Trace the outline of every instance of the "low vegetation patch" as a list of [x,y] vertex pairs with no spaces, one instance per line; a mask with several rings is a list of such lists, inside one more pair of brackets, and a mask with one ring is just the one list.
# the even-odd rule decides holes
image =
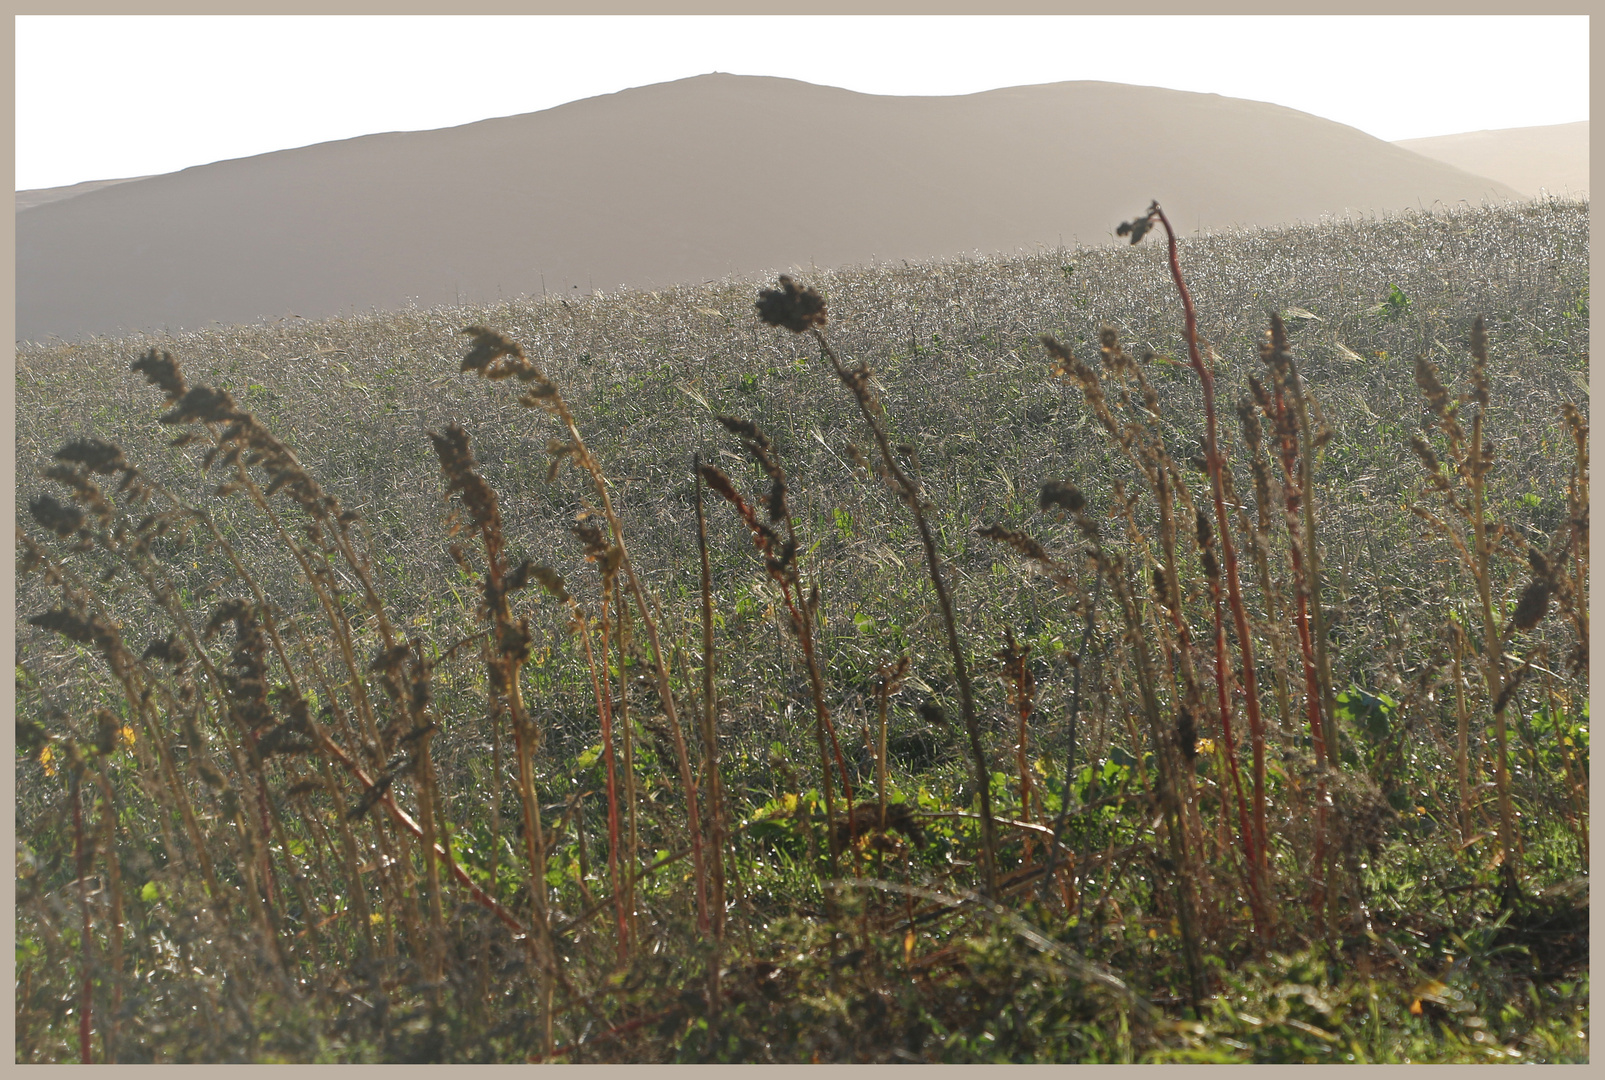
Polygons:
[[829,273],[810,278],[227,329],[172,338],[18,348],[18,515],[16,1050],[18,1062],[1587,1061],[1588,637],[1587,205],[1555,201],[1178,240],[1158,204],[1119,227],[1125,246]]

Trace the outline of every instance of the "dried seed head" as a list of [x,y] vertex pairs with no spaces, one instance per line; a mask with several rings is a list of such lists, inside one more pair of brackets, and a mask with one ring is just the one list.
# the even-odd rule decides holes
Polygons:
[[1263,383],[1255,375],[1249,374],[1249,383],[1255,402],[1263,413],[1267,416],[1273,416],[1275,412],[1274,402]]
[[159,422],[165,425],[199,422],[204,423],[224,423],[237,420],[245,415],[238,410],[230,394],[225,391],[207,386],[196,386],[188,389],[177,401],[173,409],[159,417]]
[[1414,377],[1417,384],[1435,415],[1445,417],[1450,408],[1450,396],[1439,380],[1436,367],[1425,354],[1416,357]]
[[388,672],[400,667],[407,658],[411,648],[407,642],[401,642],[387,649],[382,649],[378,652],[370,663],[368,670],[378,672]]
[[1483,316],[1479,314],[1474,321],[1470,337],[1470,346],[1474,360],[1480,363],[1486,363],[1487,343],[1487,338]]
[[1270,328],[1268,332],[1268,343],[1273,352],[1287,353],[1289,347],[1287,333],[1284,322],[1279,314],[1273,312],[1270,316]]
[[1049,480],[1042,485],[1039,495],[1039,506],[1044,513],[1052,509],[1062,510],[1072,514],[1080,514],[1086,504],[1085,497],[1078,487],[1066,481]]
[[1122,348],[1118,332],[1114,327],[1105,325],[1100,330],[1100,352],[1104,365],[1111,370],[1120,370],[1133,366],[1131,357]]
[[176,634],[171,634],[164,638],[153,640],[147,647],[141,657],[142,661],[153,659],[170,664],[176,668],[182,667],[188,659],[188,653],[186,647]]
[[115,634],[111,627],[96,615],[82,616],[64,609],[55,608],[28,618],[29,624],[48,631],[52,631],[81,644],[92,644],[107,652],[115,649],[118,642]]
[[84,513],[76,507],[62,502],[47,493],[37,496],[30,500],[29,508],[32,516],[41,526],[63,538],[71,535],[83,525]]
[[1251,453],[1258,453],[1262,441],[1263,433],[1253,398],[1246,394],[1240,397],[1236,410],[1245,442]]
[[849,441],[846,446],[849,456],[854,465],[873,475],[875,470],[871,463],[856,444]]
[[584,516],[570,527],[570,531],[579,539],[588,561],[597,561],[607,550],[607,542],[601,527],[590,516]]
[[1128,222],[1122,222],[1116,229],[1117,236],[1130,236],[1130,242],[1135,245],[1139,242],[1153,226],[1157,218],[1159,207],[1157,201],[1153,201],[1145,215]]
[[822,297],[813,287],[799,286],[789,275],[779,275],[780,289],[766,289],[760,291],[756,306],[760,319],[768,325],[785,328],[799,334],[813,326],[826,325],[826,308]]
[[1534,579],[1525,588],[1512,615],[1512,624],[1517,630],[1527,631],[1536,626],[1547,614],[1552,591],[1550,583],[1544,579]]
[[877,692],[889,696],[896,693],[902,688],[910,667],[910,657],[905,654],[900,657],[895,665],[883,665],[877,671],[875,680]]
[[501,626],[497,641],[499,653],[509,661],[515,671],[529,658],[533,637],[527,618],[521,618],[514,624],[508,623]]
[[1152,569],[1152,586],[1156,600],[1167,610],[1172,610],[1171,599],[1166,576],[1162,567],[1156,565]]
[[715,417],[716,421],[743,440],[750,441],[767,450],[770,446],[770,442],[754,422],[730,415],[719,414]]
[[114,444],[95,438],[78,438],[69,442],[54,454],[54,459],[78,464],[94,473],[109,474],[129,469],[121,450]]
[[1197,758],[1197,747],[1198,739],[1195,721],[1187,707],[1183,704],[1178,711],[1176,721],[1176,736],[1178,749],[1189,762]]
[[715,492],[739,508],[745,502],[736,490],[728,475],[715,466],[703,464],[698,467],[698,471],[704,482]]
[[1412,448],[1418,457],[1427,473],[1429,485],[1436,490],[1449,491],[1452,486],[1443,474],[1440,461],[1435,452],[1427,441],[1418,434],[1412,434],[1410,440]]
[[475,469],[475,462],[469,447],[469,436],[465,429],[454,422],[448,426],[444,435],[434,432],[429,435],[447,481],[447,493],[459,492],[474,528],[499,528],[500,520],[496,493]]
[[983,538],[1008,545],[1024,557],[1051,567],[1055,562],[1041,544],[1024,532],[1009,529],[999,524],[977,528],[976,533]]
[[517,374],[524,382],[538,374],[528,361],[520,345],[499,332],[487,327],[477,325],[464,328],[461,332],[473,339],[470,349],[461,363],[460,371],[475,371],[494,381]]
[[102,755],[110,755],[115,748],[118,731],[122,727],[116,715],[109,710],[104,708],[97,710],[94,743],[96,750]]
[[523,588],[528,584],[534,565],[532,559],[526,558],[512,572],[504,577],[503,584],[503,594],[509,594]]
[[1050,369],[1050,374],[1055,377],[1066,377],[1071,375],[1077,363],[1069,348],[1064,345],[1051,335],[1044,334],[1038,339],[1054,361]]
[[1291,363],[1291,356],[1285,330],[1278,317],[1273,315],[1271,328],[1267,331],[1261,345],[1261,360],[1272,372],[1278,380],[1286,379]]
[[783,519],[787,513],[786,499],[787,489],[782,480],[776,480],[771,486],[765,503],[770,522],[777,522]]
[[565,602],[570,601],[570,596],[567,591],[562,576],[548,566],[538,565],[533,568],[531,572],[540,585],[559,600]]
[[169,403],[176,403],[186,392],[186,386],[177,364],[168,352],[155,350],[154,347],[131,365],[131,371],[144,374],[148,382],[163,390]]

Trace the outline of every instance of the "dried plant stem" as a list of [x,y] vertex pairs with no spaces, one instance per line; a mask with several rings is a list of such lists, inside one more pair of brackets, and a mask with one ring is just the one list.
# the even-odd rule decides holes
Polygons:
[[[232,891],[220,885],[209,849],[203,837],[188,789],[180,777],[151,698],[147,693],[119,634],[114,629],[103,658],[121,687],[132,714],[138,717],[148,740],[155,749],[159,780],[152,788],[170,797],[177,808],[192,852],[202,874],[203,883],[210,901],[224,911],[230,906]],[[93,602],[92,594],[19,528],[16,533],[18,549],[43,565],[48,579],[60,588],[65,600],[75,608],[88,609]],[[193,635],[187,620],[182,620],[184,626]],[[167,822],[163,820],[163,832],[167,833]],[[105,612],[96,612],[104,621]]]
[[[600,624],[601,659],[599,664],[593,652],[590,631],[583,613],[576,602],[570,600],[570,612],[583,643],[600,720],[606,783],[609,842],[608,866],[610,887],[615,901],[617,929],[617,954],[620,965],[628,961],[630,938],[628,912],[634,897],[627,897],[621,886],[620,860],[624,855],[621,838],[611,700],[611,678],[608,673],[608,649],[611,630],[609,617],[616,585],[610,577],[605,577],[601,605],[602,616]],[[620,658],[621,683],[627,678],[622,652]]]
[[[1264,733],[1259,708],[1252,640],[1242,599],[1236,556],[1226,513],[1224,473],[1227,459],[1218,442],[1213,373],[1204,362],[1198,346],[1196,313],[1181,271],[1176,238],[1168,220],[1156,202],[1152,209],[1166,232],[1171,275],[1183,302],[1189,361],[1202,386],[1205,413],[1205,460],[1210,479],[1219,539],[1240,656],[1245,711],[1249,725],[1254,767],[1254,823],[1242,822],[1242,832],[1249,869],[1250,900],[1257,933],[1262,939],[1270,931],[1270,914],[1266,905],[1264,883],[1266,866]],[[1215,591],[1215,647],[1218,701],[1226,752],[1241,806],[1242,792],[1237,776],[1232,732],[1229,687],[1231,669],[1217,583]]]
[[[1313,472],[1316,463],[1314,435],[1309,413],[1308,398],[1296,366],[1289,355],[1286,370],[1286,382],[1298,426],[1301,500],[1300,507],[1304,525],[1303,534],[1307,564],[1307,592],[1319,684],[1325,716],[1329,719],[1337,715],[1324,611],[1320,553],[1316,530],[1317,519]],[[1340,733],[1334,727],[1324,733],[1328,741],[1329,754],[1334,760],[1338,757]],[[1280,318],[1273,316],[1273,328],[1280,325]]]
[[73,761],[69,778],[69,798],[72,808],[72,814],[77,894],[82,921],[81,936],[82,963],[78,1029],[80,1060],[81,1064],[91,1064],[93,1060],[91,1040],[93,1004],[93,941],[90,910],[87,892],[90,852],[85,848],[81,788],[79,774],[83,767],[79,761]]
[[418,779],[418,807],[427,892],[426,902],[430,921],[428,940],[426,973],[431,983],[438,983],[444,977],[446,944],[439,864],[441,858],[449,859],[449,836],[444,833],[442,821],[437,821],[434,771],[428,746],[434,732],[426,732],[421,738],[414,774]]
[[914,519],[921,538],[930,577],[935,589],[960,696],[960,704],[973,764],[981,814],[983,877],[986,896],[997,896],[998,883],[996,830],[990,792],[990,774],[976,716],[973,691],[963,649],[959,640],[951,600],[942,572],[933,533],[926,517],[919,487],[902,469],[894,455],[879,414],[878,404],[869,393],[867,371],[849,372],[821,330],[810,327],[810,331],[839,378],[853,396],[877,443],[883,468]]
[[1574,464],[1568,487],[1569,526],[1571,531],[1570,557],[1568,561],[1572,573],[1568,591],[1571,597],[1565,608],[1578,638],[1573,663],[1574,670],[1587,673],[1589,661],[1589,634],[1590,630],[1587,582],[1590,557],[1589,424],[1575,404],[1567,402],[1562,409],[1562,416],[1574,439]]
[[[715,467],[698,464],[698,474],[732,505],[751,531],[755,546],[764,558],[768,575],[779,587],[787,613],[798,636],[810,682],[810,691],[815,713],[815,739],[822,772],[821,789],[825,806],[827,829],[827,882],[838,878],[841,844],[835,825],[832,752],[842,780],[847,801],[849,830],[852,826],[853,792],[826,699],[823,680],[814,650],[813,633],[814,606],[806,600],[796,596],[794,586],[800,586],[795,567],[795,540],[788,514],[784,515],[788,531],[788,541],[779,551],[775,534],[758,520],[756,512],[734,487],[728,477]],[[827,907],[835,911],[834,887],[827,885],[825,891]]]
[[693,454],[700,577],[702,647],[702,720],[711,847],[714,853],[712,884],[713,889],[712,920],[715,945],[714,970],[718,970],[725,925],[725,846],[726,832],[724,798],[718,743],[715,655],[710,558],[708,550],[703,488],[699,456]]
[[[1005,627],[1005,646],[996,655],[1003,666],[1001,674],[1006,686],[1007,696],[1015,707],[1018,722],[1015,748],[1015,762],[1019,780],[1020,820],[1029,823],[1034,821],[1032,806],[1034,793],[1028,754],[1029,719],[1034,705],[1034,681],[1026,661],[1031,646],[1021,648],[1016,641],[1011,627]],[[1028,864],[1032,862],[1034,845],[1032,835],[1027,832],[1023,838],[1023,861]]]
[[[1284,442],[1284,483],[1290,559],[1295,587],[1295,621],[1303,664],[1305,705],[1315,757],[1316,784],[1314,849],[1312,854],[1311,907],[1323,925],[1326,895],[1326,819],[1327,815],[1326,774],[1329,764],[1320,682],[1312,639],[1309,614],[1310,590],[1300,537],[1302,525],[1298,510],[1301,494],[1295,475],[1294,456],[1297,452]],[[1277,405],[1281,405],[1279,390]]]
[[687,825],[691,844],[696,907],[699,929],[707,933],[710,928],[706,873],[703,850],[703,833],[698,810],[698,795],[671,687],[667,661],[657,626],[636,575],[624,541],[621,522],[615,510],[600,466],[585,444],[566,402],[554,387],[549,407],[563,424],[572,442],[574,459],[590,476],[614,543],[619,548],[619,567],[628,583],[635,607],[644,625],[651,648],[660,702],[666,716],[687,806]]
[[[537,944],[528,926],[483,890],[461,866],[452,861],[448,865],[448,870],[476,902],[516,934],[528,939],[532,948]],[[330,738],[326,730],[315,722],[309,731],[321,750],[345,769],[364,792],[370,792],[377,786],[359,763]],[[382,806],[394,821],[414,837],[422,838],[422,828],[415,819],[397,804],[388,791],[377,798],[377,805]],[[437,847],[437,855],[446,858],[445,849]],[[353,888],[353,900],[361,896],[360,891]],[[361,907],[366,907],[366,900],[360,900]],[[330,784],[330,789],[338,791]]]
[[1462,661],[1466,646],[1464,631],[1456,620],[1449,623],[1453,640],[1451,668],[1454,685],[1457,722],[1456,762],[1459,801],[1458,818],[1462,845],[1470,844],[1472,833],[1469,757],[1469,718],[1465,700]]
[[106,869],[109,898],[107,941],[109,960],[110,1001],[102,1034],[104,1060],[110,1064],[117,1060],[119,1018],[123,999],[123,949],[124,917],[121,867],[117,849],[117,810],[112,788],[102,764],[96,761],[90,775],[99,790],[101,798],[101,846],[102,862]]
[[[1510,694],[1506,693],[1507,677],[1504,658],[1504,636],[1493,612],[1491,569],[1492,546],[1486,522],[1484,473],[1487,467],[1483,453],[1483,407],[1479,407],[1472,418],[1468,462],[1470,474],[1474,569],[1484,636],[1481,658],[1489,699],[1493,704],[1496,746],[1495,777],[1499,814],[1499,835],[1502,858],[1501,870],[1509,893],[1514,893],[1519,879],[1519,842],[1511,796],[1507,715]],[[1480,318],[1473,332],[1474,361],[1479,370],[1485,361]]]
[[1203,970],[1196,914],[1198,902],[1195,880],[1187,868],[1193,863],[1186,840],[1185,816],[1176,778],[1177,768],[1172,740],[1166,738],[1147,640],[1142,628],[1142,618],[1118,557],[1104,553],[1100,548],[1098,558],[1118,600],[1128,629],[1128,640],[1136,653],[1134,669],[1144,716],[1147,721],[1157,767],[1161,802],[1166,812],[1167,836],[1176,872],[1173,879],[1178,920],[1182,933],[1184,959],[1187,971],[1190,1002],[1196,1015],[1204,998]]
[[[633,952],[639,945],[637,893],[638,871],[640,860],[637,778],[634,756],[634,731],[629,712],[628,694],[622,691],[618,700],[618,717],[622,738],[622,754],[627,835],[626,857],[623,862],[624,887],[626,892],[630,947]],[[629,609],[621,592],[615,589],[616,619],[616,639],[619,656],[628,655],[630,636]]]

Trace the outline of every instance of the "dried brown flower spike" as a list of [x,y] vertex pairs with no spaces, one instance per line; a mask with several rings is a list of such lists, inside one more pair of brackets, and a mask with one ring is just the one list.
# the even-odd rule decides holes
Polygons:
[[799,286],[789,275],[779,275],[780,289],[761,289],[756,306],[761,320],[771,326],[783,327],[795,333],[801,333],[813,326],[824,326],[827,320],[824,299],[813,287]]

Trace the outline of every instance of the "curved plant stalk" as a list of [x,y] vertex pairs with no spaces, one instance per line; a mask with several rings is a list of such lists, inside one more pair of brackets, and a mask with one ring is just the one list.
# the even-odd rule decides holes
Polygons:
[[566,458],[589,475],[616,550],[617,568],[623,573],[650,643],[660,703],[665,713],[685,795],[692,854],[698,924],[703,933],[709,930],[706,878],[697,791],[672,690],[667,659],[653,615],[631,563],[619,520],[599,464],[587,448],[570,410],[559,389],[526,356],[521,346],[495,331],[483,326],[470,326],[462,331],[474,339],[473,346],[461,365],[463,371],[475,371],[492,380],[513,376],[530,388],[517,400],[527,408],[540,408],[558,418],[570,441],[551,440],[547,447],[553,459],[550,477]]
[[[608,556],[608,548],[594,527],[588,529],[583,521],[574,530],[585,546],[587,558],[596,564],[601,578],[600,661],[596,658],[585,613],[552,571],[539,567],[535,572],[541,583],[568,605],[571,629],[582,640],[593,692],[598,708],[606,780],[609,838],[609,880],[616,907],[618,940],[616,944],[619,964],[626,963],[630,952],[629,912],[634,908],[634,895],[621,889],[621,859],[626,857],[622,849],[619,822],[611,681],[608,654],[612,633],[610,615],[618,593],[616,567]],[[627,698],[627,654],[621,642],[619,653],[620,685],[620,703]]]
[[933,532],[925,515],[926,503],[919,484],[907,475],[896,459],[881,419],[881,406],[869,386],[871,372],[865,364],[848,370],[819,327],[826,323],[825,305],[818,292],[810,288],[800,288],[789,276],[780,275],[780,290],[762,290],[757,305],[761,319],[769,325],[783,327],[795,333],[810,332],[840,381],[852,395],[880,450],[881,473],[911,513],[920,535],[929,575],[935,588],[960,696],[961,712],[967,734],[981,812],[981,850],[985,891],[989,897],[998,894],[997,841],[990,789],[990,773],[982,743],[968,667],[958,635],[949,591],[942,572]]
[[[537,731],[524,705],[521,672],[533,641],[527,618],[515,620],[507,597],[534,578],[553,591],[561,590],[561,578],[549,581],[528,559],[509,574],[504,564],[505,543],[496,493],[476,470],[467,432],[454,423],[443,434],[429,432],[450,492],[459,493],[469,527],[478,534],[486,554],[481,615],[491,624],[493,647],[488,672],[491,696],[503,702],[512,722],[519,793],[524,817],[524,837],[532,908],[539,928],[537,957],[552,978],[561,974],[552,939],[546,892],[546,844],[534,782],[532,755]],[[542,1028],[548,1044],[551,1039],[550,976],[542,986]],[[470,570],[465,553],[454,542],[451,553],[465,570]],[[461,531],[461,523],[453,522],[453,532]]]
[[[1225,481],[1226,456],[1218,440],[1212,369],[1205,364],[1198,345],[1196,313],[1180,267],[1176,236],[1162,209],[1154,201],[1142,222],[1158,221],[1166,233],[1170,272],[1183,304],[1189,362],[1202,386],[1205,415],[1205,466],[1209,476],[1229,602],[1236,632],[1241,666],[1244,707],[1248,721],[1254,764],[1254,824],[1248,822],[1237,772],[1231,722],[1232,710],[1230,692],[1231,672],[1217,571],[1212,588],[1215,610],[1214,646],[1216,661],[1217,700],[1226,755],[1236,788],[1242,821],[1240,827],[1248,869],[1249,892],[1257,936],[1263,939],[1270,931],[1271,916],[1265,898],[1265,831],[1264,734],[1259,708],[1253,645],[1241,592],[1234,544],[1227,523]],[[1120,235],[1130,233],[1135,244],[1146,230],[1127,223],[1119,228]],[[1204,547],[1206,519],[1199,515],[1200,545]],[[1205,547],[1206,573],[1214,560]]]
[[[847,821],[852,822],[853,792],[825,695],[823,679],[814,650],[813,634],[814,602],[799,597],[800,584],[795,565],[796,544],[794,538],[781,544],[773,530],[760,521],[750,504],[740,495],[727,475],[714,466],[698,465],[699,475],[706,484],[733,506],[752,532],[755,545],[764,558],[766,571],[781,590],[783,602],[798,636],[808,673],[815,714],[815,737],[822,770],[822,790],[827,824],[828,877],[838,876],[841,847],[834,807],[834,784],[831,767],[833,755],[841,777],[848,808]],[[827,890],[827,902],[834,908],[834,895]],[[752,427],[758,438],[763,437]]]

